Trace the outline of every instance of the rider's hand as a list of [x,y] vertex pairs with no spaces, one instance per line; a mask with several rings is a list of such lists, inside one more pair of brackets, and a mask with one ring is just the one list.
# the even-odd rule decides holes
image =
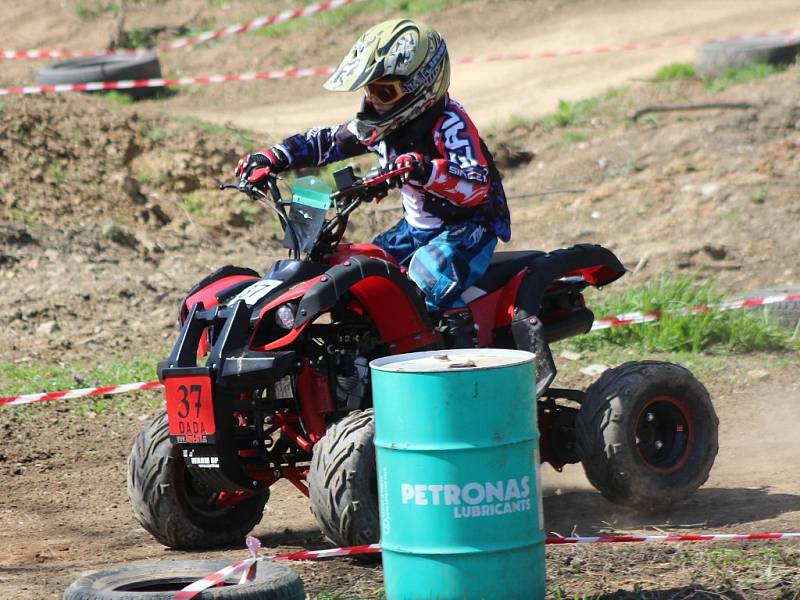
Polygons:
[[399,168],[411,166],[411,170],[398,177],[401,184],[412,182],[420,185],[425,183],[430,177],[432,169],[432,164],[428,161],[418,152],[408,152],[398,156],[393,163],[392,168]]
[[253,153],[244,155],[238,162],[234,173],[242,180],[252,184],[257,185],[265,183],[267,178],[270,173],[275,174],[285,169],[288,162],[283,156],[271,149],[266,149]]

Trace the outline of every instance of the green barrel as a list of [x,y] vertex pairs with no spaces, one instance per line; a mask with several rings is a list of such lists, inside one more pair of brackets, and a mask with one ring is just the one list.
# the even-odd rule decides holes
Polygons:
[[415,600],[542,599],[545,594],[544,532],[542,518],[533,354],[524,351],[496,349],[469,349],[397,355],[371,361],[375,421],[381,536],[386,600]]

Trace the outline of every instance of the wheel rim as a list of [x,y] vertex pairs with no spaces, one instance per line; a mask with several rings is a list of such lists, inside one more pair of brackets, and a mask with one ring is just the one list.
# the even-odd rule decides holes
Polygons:
[[635,433],[637,450],[644,464],[650,469],[659,473],[669,473],[679,470],[686,462],[691,454],[695,436],[693,419],[681,400],[672,396],[660,396],[652,399],[644,406],[637,417]]
[[198,518],[213,523],[215,519],[224,516],[231,508],[227,505],[218,503],[219,493],[194,478],[185,464],[181,464],[179,468],[178,482],[176,482],[182,491],[183,500],[194,518]]

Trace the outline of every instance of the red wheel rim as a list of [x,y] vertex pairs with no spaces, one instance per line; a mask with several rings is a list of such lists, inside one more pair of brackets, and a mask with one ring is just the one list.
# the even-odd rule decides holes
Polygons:
[[684,466],[691,454],[694,443],[695,431],[693,419],[683,402],[678,398],[671,396],[657,396],[648,401],[640,411],[635,422],[635,436],[636,448],[643,463],[651,470],[664,474],[675,472]]

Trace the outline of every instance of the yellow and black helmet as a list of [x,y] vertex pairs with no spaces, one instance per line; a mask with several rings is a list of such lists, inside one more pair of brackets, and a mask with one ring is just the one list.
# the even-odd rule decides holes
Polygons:
[[449,84],[449,59],[445,42],[436,30],[408,19],[394,19],[377,24],[361,35],[347,55],[323,86],[331,91],[354,91],[367,86],[369,90],[386,95],[386,100],[396,100],[387,104],[386,110],[376,110],[371,102],[365,101],[362,110],[353,121],[355,132],[362,142],[370,144],[380,141],[387,134],[418,116],[446,94]]

